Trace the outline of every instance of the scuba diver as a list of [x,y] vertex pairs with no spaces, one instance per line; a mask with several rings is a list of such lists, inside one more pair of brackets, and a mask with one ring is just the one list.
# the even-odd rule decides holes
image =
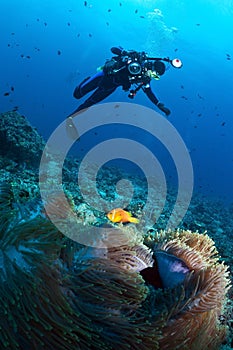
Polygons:
[[[72,119],[72,115],[97,103],[103,100],[115,91],[120,85],[124,91],[129,91],[128,97],[133,99],[138,91],[142,89],[149,99],[167,116],[170,114],[170,110],[161,102],[158,99],[152,91],[150,83],[153,78],[157,80],[165,73],[166,67],[163,61],[170,63],[173,67],[178,68],[182,67],[182,62],[176,58],[172,60],[168,58],[158,58],[148,57],[145,52],[138,52],[134,50],[125,50],[121,47],[112,47],[111,51],[115,56],[108,60],[106,62],[94,76],[85,78],[74,90],[73,95],[76,99],[80,99],[88,93],[95,90],[90,97],[85,100],[68,118],[71,127],[73,126]],[[134,89],[130,89],[133,84]]]

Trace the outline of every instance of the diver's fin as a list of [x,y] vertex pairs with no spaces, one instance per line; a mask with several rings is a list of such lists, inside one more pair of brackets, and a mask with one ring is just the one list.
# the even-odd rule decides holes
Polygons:
[[66,120],[66,131],[69,138],[76,141],[80,138],[79,134],[76,127],[73,122],[73,118],[72,117],[68,117]]

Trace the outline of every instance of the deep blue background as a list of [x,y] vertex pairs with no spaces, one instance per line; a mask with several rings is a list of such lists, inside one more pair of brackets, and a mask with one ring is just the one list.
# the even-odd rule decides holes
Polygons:
[[[70,0],[1,0],[0,5],[0,51],[1,55],[0,74],[0,112],[6,112],[17,106],[21,114],[25,115],[44,137],[48,138],[52,131],[71,112],[77,107],[78,103],[72,96],[73,89],[83,78],[96,72],[96,68],[104,63],[106,58],[111,58],[110,47],[116,45],[145,51],[149,54],[182,58],[184,65],[181,70],[169,69],[159,82],[153,82],[153,88],[158,98],[173,111],[169,119],[181,135],[189,150],[193,163],[196,189],[214,197],[220,197],[231,203],[233,196],[233,120],[232,116],[233,104],[233,51],[232,44],[233,22],[233,1],[204,0],[186,1],[167,0],[149,1],[117,0],[101,1],[97,0],[89,1],[84,7],[84,1]],[[122,101],[130,102],[126,94],[120,89],[105,101]],[[135,102],[153,108],[151,102],[141,92],[135,97]],[[154,11],[155,7],[162,12]],[[10,95],[4,96],[7,91]]]

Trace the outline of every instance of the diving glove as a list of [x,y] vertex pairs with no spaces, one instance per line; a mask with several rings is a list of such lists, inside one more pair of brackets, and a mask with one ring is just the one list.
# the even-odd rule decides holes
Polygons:
[[164,112],[166,116],[170,115],[171,111],[167,108],[165,107],[163,103],[159,102],[158,104],[157,102],[157,107],[163,112]]

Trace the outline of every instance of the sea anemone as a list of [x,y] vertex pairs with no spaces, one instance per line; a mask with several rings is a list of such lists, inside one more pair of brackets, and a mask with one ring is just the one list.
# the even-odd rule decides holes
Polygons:
[[[91,349],[95,350],[134,349],[144,350],[153,349],[218,349],[226,334],[226,326],[220,322],[220,316],[225,313],[224,306],[229,285],[229,280],[226,266],[220,262],[214,243],[206,234],[193,233],[188,231],[181,231],[161,233],[158,239],[146,237],[144,241],[141,235],[137,232],[135,240],[131,239],[131,244],[100,249],[83,246],[63,236],[46,218],[41,216],[21,221],[14,202],[14,196],[9,185],[3,183],[0,187],[0,229],[1,246],[0,261],[1,272],[0,283],[0,345],[1,349],[49,349],[64,350]],[[121,228],[121,235],[127,235],[133,232],[130,226]]]
[[193,233],[189,231],[178,231],[173,234],[173,239],[171,234],[170,239],[160,245],[159,249],[182,260],[188,268],[190,272],[184,282],[182,289],[183,294],[178,303],[171,308],[170,314],[165,327],[162,330],[163,336],[160,342],[161,349],[218,349],[225,337],[227,329],[220,321],[220,317],[223,312],[226,300],[226,294],[229,287],[229,274],[225,265],[219,261],[218,253],[213,240],[206,234]]

